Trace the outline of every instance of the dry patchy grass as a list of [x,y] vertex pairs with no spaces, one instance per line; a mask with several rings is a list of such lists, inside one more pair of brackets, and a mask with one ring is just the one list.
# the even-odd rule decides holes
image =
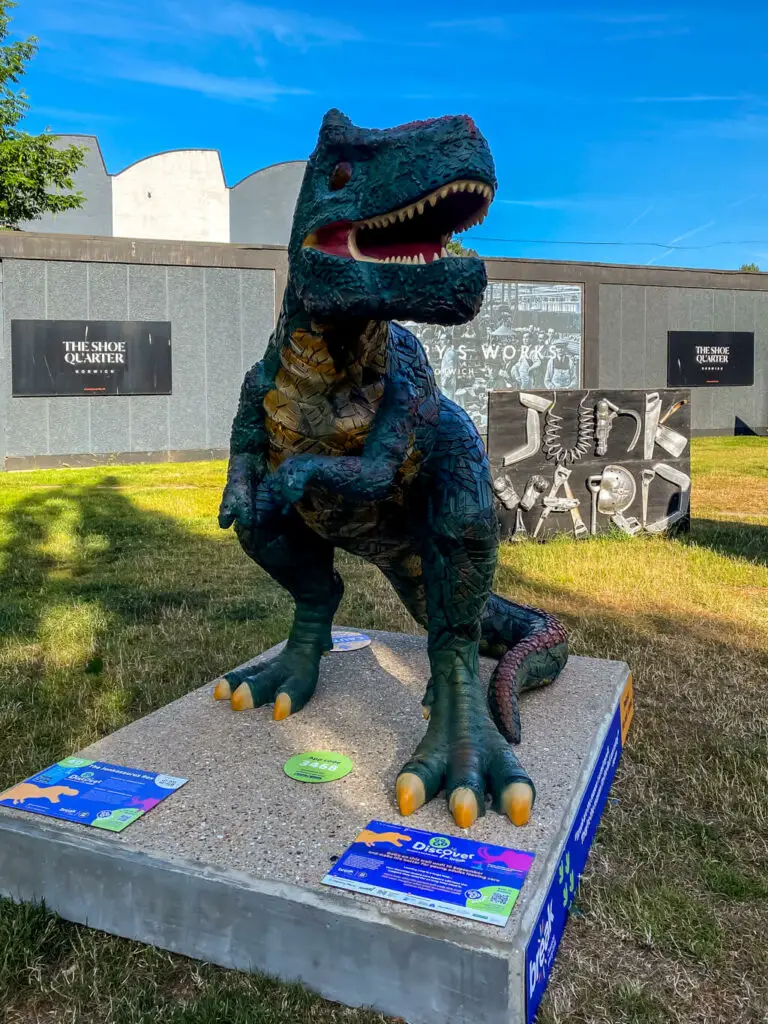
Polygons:
[[[496,588],[513,597],[546,605],[567,619],[575,653],[625,659],[634,669],[637,716],[540,1017],[543,1024],[763,1023],[768,1017],[768,772],[768,443],[761,439],[705,439],[694,443],[693,527],[689,537],[675,540],[613,538],[506,547],[502,552]],[[283,637],[291,611],[285,594],[244,558],[232,536],[218,531],[214,516],[223,477],[223,465],[209,463],[6,475],[0,481],[0,785],[10,783],[165,703]],[[384,1019],[375,1013],[344,1010],[291,986],[220,970],[61,922],[40,910],[0,901],[0,1002],[9,1023],[78,1021],[120,1024],[237,1022],[367,1024]],[[416,630],[386,582],[369,566],[346,556],[340,560],[348,591],[337,619],[363,627]]]

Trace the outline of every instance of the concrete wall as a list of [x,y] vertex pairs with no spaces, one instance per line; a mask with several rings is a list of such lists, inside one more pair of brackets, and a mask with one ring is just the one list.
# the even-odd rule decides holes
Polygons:
[[139,161],[112,178],[113,232],[117,237],[160,238],[205,242],[229,242],[229,197],[218,152],[210,150],[182,150],[158,154]]
[[55,142],[61,149],[73,143],[89,148],[84,165],[73,175],[74,187],[85,195],[84,207],[25,224],[25,232],[50,234],[56,233],[205,242],[226,242],[287,246],[296,199],[306,164],[303,160],[281,162],[255,171],[230,188],[226,183],[220,155],[216,150],[190,149],[164,152],[147,157],[112,175],[107,172],[97,136],[61,135]]
[[296,200],[306,165],[305,161],[293,161],[270,166],[251,174],[233,187],[230,193],[230,242],[250,242],[256,239],[263,244],[288,245]]
[[768,292],[702,288],[673,288],[601,284],[599,290],[600,330],[599,385],[612,388],[661,388],[667,385],[667,334],[668,330],[747,331],[755,333],[755,382],[753,387],[694,388],[692,395],[692,429],[694,433],[733,433],[736,416],[754,430],[764,432],[768,423]]
[[59,137],[54,144],[59,148],[65,148],[72,144],[88,148],[84,165],[74,175],[75,189],[82,192],[87,198],[83,207],[56,215],[47,214],[26,226],[26,230],[44,233],[62,233],[109,236],[113,234],[112,179],[107,171],[98,140],[95,136],[68,135]]
[[[85,259],[69,260],[4,258],[2,262],[2,299],[0,306],[0,455],[8,468],[57,463],[57,456],[75,456],[75,462],[109,454],[152,453],[155,458],[167,458],[169,453],[201,453],[226,450],[243,374],[263,353],[275,319],[275,268],[266,267],[147,264]],[[172,327],[173,394],[169,396],[18,398],[11,397],[10,351],[12,319],[170,320]]]
[[736,416],[757,434],[768,434],[768,274],[553,261],[487,259],[486,263],[490,280],[551,281],[582,284],[584,290],[583,385],[588,387],[653,389],[666,386],[667,338],[668,330],[739,330],[755,332],[755,382],[753,387],[692,388],[692,434],[734,434]]
[[[287,255],[284,247],[174,242],[19,232],[0,234],[0,464],[10,468],[49,464],[71,455],[74,461],[109,455],[176,458],[226,449],[243,373],[262,353],[271,332],[287,276]],[[694,389],[692,399],[693,433],[733,434],[736,415],[758,433],[768,433],[768,275],[526,260],[487,260],[488,276],[495,281],[580,283],[584,289],[583,385],[592,388],[657,388],[666,386],[666,331],[686,329],[755,331],[756,374],[753,388]],[[11,398],[10,321],[14,319],[170,319],[172,326],[173,390],[172,396]]]

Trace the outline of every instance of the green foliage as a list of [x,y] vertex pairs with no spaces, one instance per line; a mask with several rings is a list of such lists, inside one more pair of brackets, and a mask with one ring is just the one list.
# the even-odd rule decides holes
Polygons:
[[754,263],[746,263],[741,265],[739,269],[741,272],[758,273],[760,272],[760,268],[757,264],[753,262]]
[[464,246],[461,242],[455,239],[451,239],[446,245],[447,250],[456,256],[479,257],[479,253],[475,250]]
[[84,201],[82,193],[73,191],[72,175],[83,163],[87,149],[72,145],[60,150],[55,147],[55,137],[47,131],[35,137],[17,127],[30,107],[24,90],[13,89],[25,72],[27,63],[36,54],[37,42],[35,37],[8,43],[11,9],[17,5],[10,0],[0,0],[0,229],[17,229],[25,222],[37,219],[44,213],[56,213],[80,207]]

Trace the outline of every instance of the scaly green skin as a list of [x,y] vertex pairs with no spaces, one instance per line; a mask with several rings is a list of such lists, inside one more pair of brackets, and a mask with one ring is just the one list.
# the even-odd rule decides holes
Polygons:
[[[294,713],[311,698],[344,585],[332,566],[335,546],[359,554],[381,567],[416,620],[427,629],[431,674],[424,703],[432,714],[423,740],[402,772],[422,780],[424,797],[470,790],[482,815],[488,794],[498,810],[511,783],[533,784],[506,740],[519,740],[518,692],[554,679],[567,659],[566,633],[553,617],[490,594],[497,556],[498,529],[487,459],[476,429],[464,411],[440,394],[420,342],[392,318],[445,323],[464,323],[478,311],[486,282],[484,264],[476,258],[449,258],[418,266],[359,260],[309,247],[304,241],[325,225],[363,220],[402,207],[459,178],[496,186],[488,145],[468,117],[450,117],[383,131],[360,130],[334,110],[325,119],[298,198],[289,252],[290,273],[280,317],[264,358],[247,373],[232,431],[230,466],[219,517],[222,528],[234,524],[243,549],[294,596],[297,614],[284,652],[268,663],[225,676],[236,700],[245,690],[254,707],[287,695]],[[500,656],[487,699],[477,675],[480,650]],[[332,170],[343,160],[353,169],[346,186],[330,189]]]

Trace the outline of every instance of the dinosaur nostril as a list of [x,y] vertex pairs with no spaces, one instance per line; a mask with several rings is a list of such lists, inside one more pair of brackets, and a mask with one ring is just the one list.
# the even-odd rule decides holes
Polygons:
[[338,190],[345,186],[351,178],[352,174],[352,168],[351,164],[345,161],[337,164],[330,176],[329,185],[332,190]]

